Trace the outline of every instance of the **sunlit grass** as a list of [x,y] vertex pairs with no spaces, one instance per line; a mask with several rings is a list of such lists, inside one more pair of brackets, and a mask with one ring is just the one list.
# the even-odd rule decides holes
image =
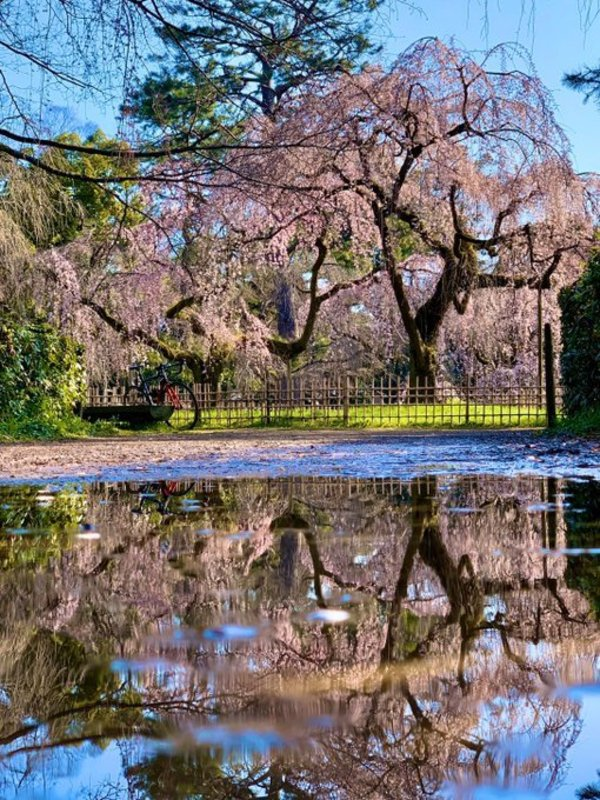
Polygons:
[[459,426],[486,427],[542,427],[546,425],[546,410],[542,407],[531,405],[471,404],[457,401],[436,404],[368,405],[348,408],[345,413],[343,408],[298,407],[294,408],[247,409],[235,407],[201,410],[198,429],[251,428],[283,427],[288,428],[399,428],[424,427],[443,428]]
[[[470,404],[468,408],[462,400],[435,404],[369,405],[349,407],[344,414],[344,408],[327,408],[318,406],[289,408],[251,409],[240,407],[201,409],[197,427],[187,433],[233,429],[294,429],[298,430],[337,429],[403,429],[420,428],[443,429],[458,427],[477,428],[546,427],[547,421],[545,409],[536,405]],[[172,434],[177,432],[163,422],[132,426],[115,418],[92,423],[74,418],[60,427],[47,428],[38,426],[0,425],[0,441],[30,440],[83,439],[90,437],[126,437],[159,433]]]

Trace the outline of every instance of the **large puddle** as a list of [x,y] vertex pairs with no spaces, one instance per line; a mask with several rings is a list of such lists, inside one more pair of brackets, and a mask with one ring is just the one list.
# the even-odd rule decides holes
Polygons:
[[224,479],[0,487],[0,798],[75,798],[83,800],[307,798],[551,798],[599,797],[600,677],[600,484],[584,477],[565,479],[538,476],[496,477],[424,475],[413,480],[328,478]]

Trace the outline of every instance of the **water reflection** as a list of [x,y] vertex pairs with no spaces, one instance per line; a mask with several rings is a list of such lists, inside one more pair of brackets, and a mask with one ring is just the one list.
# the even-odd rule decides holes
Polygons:
[[[0,489],[0,797],[165,798],[383,798],[536,796],[576,790],[567,773],[583,727],[598,724],[581,711],[599,687],[600,539],[600,494],[594,482],[472,476],[419,478],[412,481],[311,479],[164,482]],[[578,785],[594,791],[594,763]]]

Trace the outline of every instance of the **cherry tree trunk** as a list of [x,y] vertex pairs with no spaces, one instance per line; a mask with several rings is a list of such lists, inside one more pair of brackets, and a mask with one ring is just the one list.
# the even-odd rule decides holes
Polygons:
[[185,359],[186,363],[192,374],[194,384],[198,384],[208,387],[209,392],[208,399],[209,405],[212,406],[216,404],[218,392],[220,387],[222,377],[225,367],[225,360],[214,356],[207,359],[200,357],[187,355]]
[[421,341],[419,343],[411,342],[410,351],[409,376],[409,402],[415,403],[420,402],[435,402],[436,394],[437,358],[437,345],[435,341],[428,343]]

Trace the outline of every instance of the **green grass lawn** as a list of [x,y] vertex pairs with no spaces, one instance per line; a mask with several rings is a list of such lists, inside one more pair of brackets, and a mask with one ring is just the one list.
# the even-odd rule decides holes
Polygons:
[[[283,428],[303,430],[328,429],[391,429],[471,427],[546,427],[546,410],[533,404],[524,405],[490,404],[470,404],[468,410],[465,402],[455,400],[439,404],[366,405],[349,407],[345,417],[343,408],[297,407],[293,409],[272,407],[267,415],[265,407],[250,409],[232,406],[228,408],[201,410],[199,422],[193,432],[214,431],[232,429],[258,429]],[[59,427],[47,428],[33,420],[28,425],[0,424],[0,441],[32,440],[54,440],[64,438],[82,438],[105,436],[121,436],[126,437],[159,433],[174,433],[173,429],[163,422],[134,426],[117,419],[112,419],[91,423],[74,416]],[[573,432],[599,431],[597,411],[588,429]]]
[[367,405],[348,408],[346,419],[342,408],[297,407],[292,409],[284,408],[270,408],[268,414],[264,408],[252,410],[233,407],[202,410],[198,427],[204,429],[282,427],[297,428],[395,428],[472,426],[477,427],[546,426],[546,409],[531,405],[523,406],[491,404],[470,404],[467,410],[467,404],[458,400],[439,404],[389,405]]

